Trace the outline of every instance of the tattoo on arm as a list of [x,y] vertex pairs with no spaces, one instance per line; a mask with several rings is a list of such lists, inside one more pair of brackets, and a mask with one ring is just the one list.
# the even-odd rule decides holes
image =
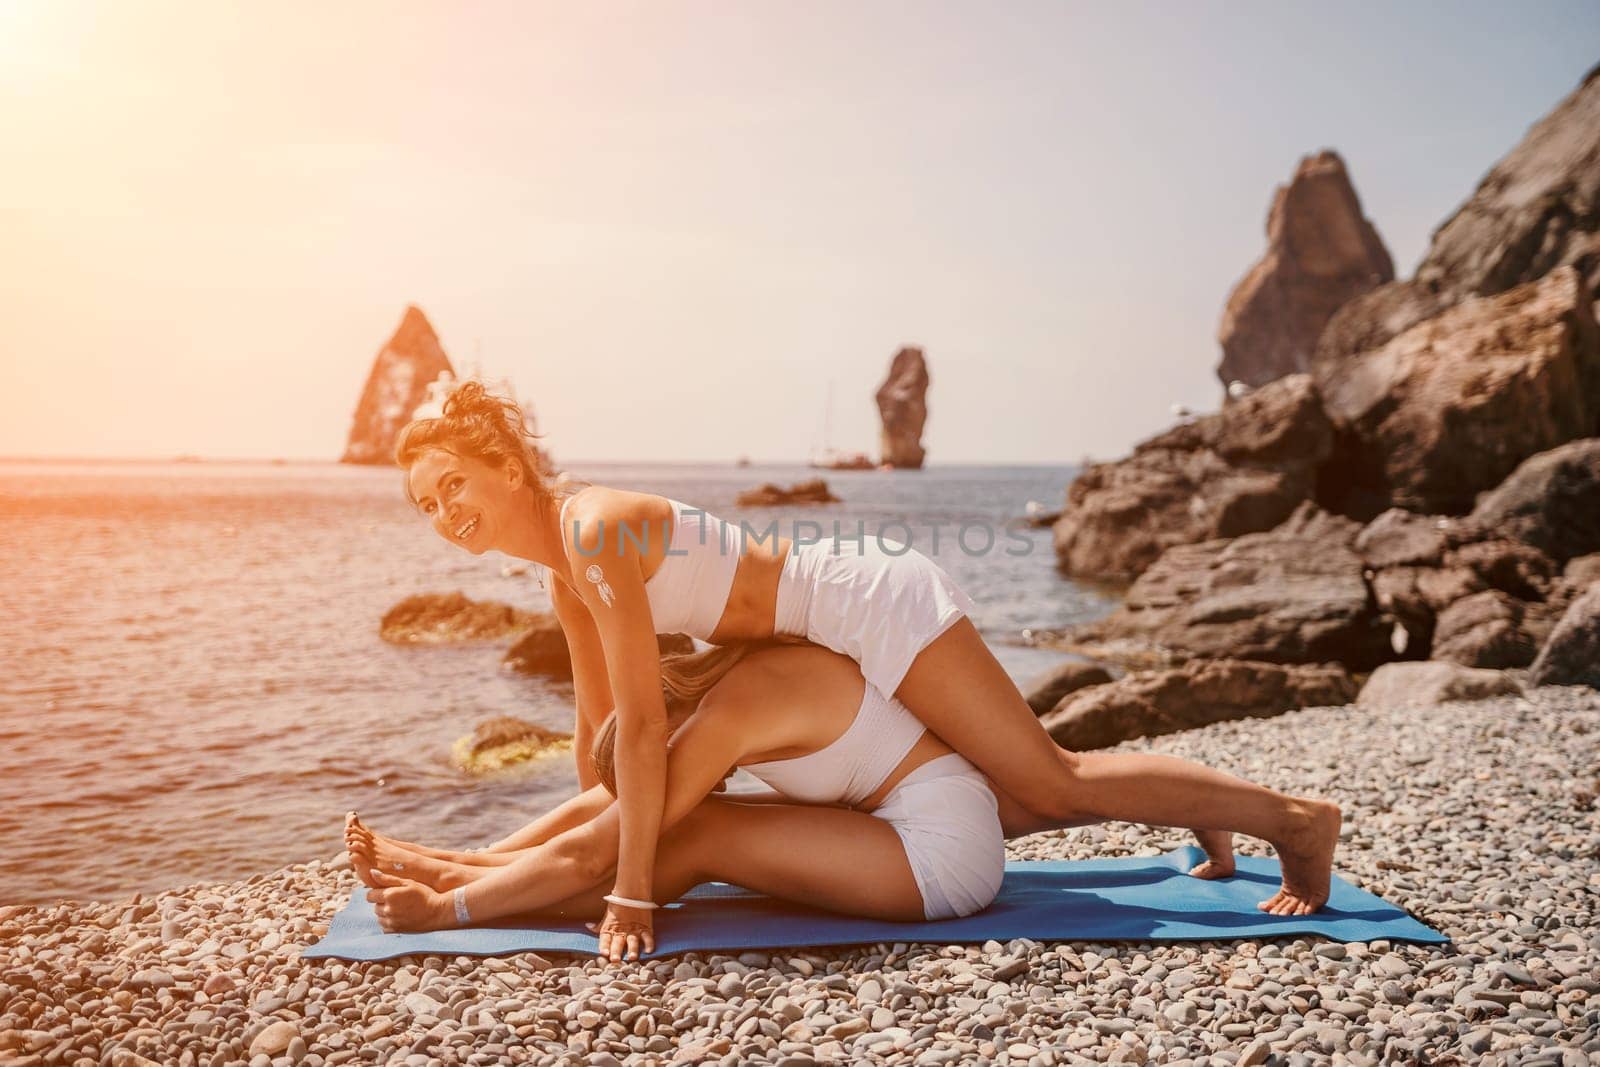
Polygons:
[[614,591],[607,581],[601,569],[598,564],[590,564],[584,575],[590,582],[596,585],[603,604],[608,607],[612,605],[614,598]]

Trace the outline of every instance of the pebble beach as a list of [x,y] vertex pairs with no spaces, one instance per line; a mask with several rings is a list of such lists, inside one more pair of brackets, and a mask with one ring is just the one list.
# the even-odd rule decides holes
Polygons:
[[[68,1065],[268,1065],[569,1063],[882,1064],[1314,1064],[1600,1064],[1600,692],[1546,687],[1522,697],[1412,709],[1318,708],[1126,743],[1120,748],[1187,756],[1289,792],[1334,798],[1346,813],[1336,871],[1449,935],[1451,945],[1335,943],[1315,938],[1157,943],[890,944],[733,955],[695,953],[613,967],[588,957],[519,955],[496,959],[426,956],[366,964],[299,958],[359,884],[342,857],[297,864],[241,881],[193,885],[117,901],[0,908],[0,1063]],[[1183,832],[1107,823],[1012,842],[1013,858],[1079,858],[1155,854],[1190,841]],[[329,810],[327,851],[337,847],[340,812]],[[1267,855],[1264,843],[1238,838],[1240,853]]]

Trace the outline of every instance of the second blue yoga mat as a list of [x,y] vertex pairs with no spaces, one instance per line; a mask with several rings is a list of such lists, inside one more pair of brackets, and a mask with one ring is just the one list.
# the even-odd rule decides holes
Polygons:
[[[1235,877],[1209,882],[1185,874],[1204,854],[1188,845],[1159,856],[1070,861],[1008,861],[1001,893],[986,910],[966,918],[919,922],[888,922],[827,913],[717,883],[702,885],[659,915],[657,957],[693,950],[740,950],[895,942],[968,943],[1025,937],[1038,941],[1168,941],[1267,938],[1309,934],[1343,942],[1381,939],[1440,944],[1449,940],[1394,905],[1335,876],[1329,901],[1320,912],[1304,916],[1271,916],[1255,908],[1277,890],[1281,875],[1276,859],[1238,856]],[[487,956],[526,951],[595,953],[598,939],[580,923],[542,923],[537,926],[477,927],[420,934],[384,934],[362,887],[332,921],[326,937],[303,952],[304,957],[376,960],[416,954]]]

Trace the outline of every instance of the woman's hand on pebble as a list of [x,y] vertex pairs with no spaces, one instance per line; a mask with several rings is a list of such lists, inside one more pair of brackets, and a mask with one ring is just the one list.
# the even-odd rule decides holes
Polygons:
[[636,960],[655,950],[652,910],[636,909],[608,903],[606,914],[598,925],[591,923],[586,925],[599,934],[598,955],[609,958],[612,963],[625,960]]

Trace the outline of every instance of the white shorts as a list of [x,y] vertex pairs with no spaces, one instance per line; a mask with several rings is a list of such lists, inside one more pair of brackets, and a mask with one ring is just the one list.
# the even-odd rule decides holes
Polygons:
[[893,696],[917,655],[959,618],[976,610],[972,601],[943,569],[924,555],[895,540],[868,535],[856,553],[853,541],[847,551],[835,552],[834,542],[792,543],[778,585],[774,632],[801,636],[857,660],[865,678],[887,696]]
[[994,795],[985,777],[961,755],[951,754],[929,761],[905,777],[871,814],[890,823],[900,837],[924,903],[925,918],[932,920],[966,916],[987,907],[998,893],[1005,868],[1004,836]]

